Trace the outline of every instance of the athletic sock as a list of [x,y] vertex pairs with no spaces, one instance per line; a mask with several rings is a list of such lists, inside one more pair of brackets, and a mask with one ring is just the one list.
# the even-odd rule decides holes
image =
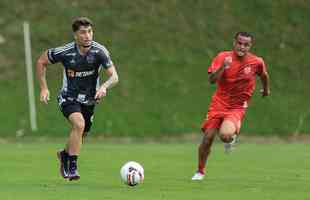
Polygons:
[[198,172],[202,174],[205,174],[205,169],[207,162],[207,158],[204,157],[203,154],[202,155],[200,151],[198,158]]
[[70,170],[76,170],[77,168],[77,162],[78,156],[76,155],[69,155],[69,166]]
[[61,158],[63,165],[63,167],[66,173],[68,171],[68,167],[69,155],[66,151],[65,148],[61,153]]
[[62,152],[62,156],[63,154],[62,158],[64,162],[67,162],[69,160],[69,156],[68,152],[64,149]]
[[205,174],[205,165],[203,164],[202,166],[201,163],[199,163],[198,170],[199,173],[204,174]]
[[205,174],[205,168],[207,161],[201,157],[199,157],[198,170],[199,173],[204,174]]
[[69,155],[67,151],[66,150],[65,148],[63,151],[63,152],[66,157],[69,157]]

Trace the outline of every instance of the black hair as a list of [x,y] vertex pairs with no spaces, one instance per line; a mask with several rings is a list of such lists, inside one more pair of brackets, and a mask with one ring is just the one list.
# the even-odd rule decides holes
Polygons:
[[253,39],[254,41],[254,37],[251,33],[247,32],[243,32],[239,31],[241,32],[237,32],[234,37],[236,40],[238,36],[250,37],[252,41]]
[[93,24],[91,20],[89,18],[85,17],[79,17],[75,19],[74,20],[72,24],[72,28],[73,32],[74,32],[78,31],[81,26],[93,26]]

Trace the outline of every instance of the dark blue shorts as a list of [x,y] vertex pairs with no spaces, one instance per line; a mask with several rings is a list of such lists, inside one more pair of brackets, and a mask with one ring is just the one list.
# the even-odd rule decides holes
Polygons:
[[64,116],[68,119],[71,114],[75,112],[77,112],[81,113],[84,118],[85,122],[85,124],[84,133],[89,132],[91,128],[93,120],[93,117],[95,105],[86,105],[81,103],[74,100],[65,100],[65,101],[62,99],[61,103],[58,98],[60,109]]

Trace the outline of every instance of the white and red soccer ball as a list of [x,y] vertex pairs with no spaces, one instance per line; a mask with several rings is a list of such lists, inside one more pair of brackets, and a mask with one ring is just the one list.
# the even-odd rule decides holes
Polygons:
[[138,163],[134,161],[128,161],[130,162],[126,162],[121,168],[120,173],[122,181],[126,184],[130,186],[135,186],[143,182],[144,178],[144,170],[141,164]]

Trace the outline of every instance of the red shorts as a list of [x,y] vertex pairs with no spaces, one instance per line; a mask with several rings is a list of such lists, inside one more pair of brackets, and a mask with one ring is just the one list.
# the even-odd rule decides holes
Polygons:
[[203,132],[207,129],[219,129],[221,125],[224,120],[228,120],[234,123],[234,126],[235,124],[237,135],[240,131],[241,123],[245,113],[245,109],[231,109],[233,110],[221,111],[217,111],[211,110],[213,111],[208,111],[207,115],[203,123],[201,128]]

